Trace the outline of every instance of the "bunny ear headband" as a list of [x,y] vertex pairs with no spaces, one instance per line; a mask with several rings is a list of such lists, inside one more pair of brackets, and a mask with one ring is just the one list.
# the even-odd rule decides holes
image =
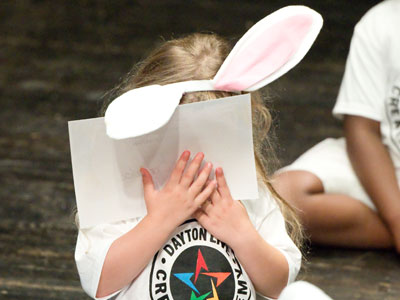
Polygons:
[[251,92],[261,88],[283,75],[301,61],[308,51],[316,38],[322,26],[323,21],[321,15],[315,11],[305,6],[287,6],[265,17],[248,30],[244,36],[238,41],[223,63],[215,76],[213,80],[200,80],[180,82],[162,86],[158,85],[151,85],[131,90],[116,98],[109,106],[105,114],[107,133],[111,138],[120,139],[138,136],[151,132],[163,126],[169,121],[180,101],[183,94],[188,92],[209,91]]

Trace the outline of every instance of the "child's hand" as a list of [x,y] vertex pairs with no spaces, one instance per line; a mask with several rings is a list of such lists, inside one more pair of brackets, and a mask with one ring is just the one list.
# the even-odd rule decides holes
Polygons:
[[232,198],[223,173],[222,168],[217,168],[215,173],[218,187],[212,194],[210,200],[205,202],[202,207],[197,210],[194,215],[200,224],[215,237],[224,242],[234,249],[237,244],[242,240],[243,235],[247,235],[255,231],[255,229],[250,220],[244,206],[238,201],[233,200]]
[[206,184],[212,169],[212,163],[206,163],[196,179],[194,179],[199,170],[204,157],[204,153],[198,153],[192,161],[184,175],[184,171],[190,156],[190,151],[184,151],[176,164],[166,185],[160,190],[155,190],[151,174],[146,168],[141,168],[144,190],[144,194],[147,210],[147,216],[151,218],[156,218],[157,221],[162,222],[164,226],[170,226],[171,230],[178,226],[186,220],[209,198],[216,187],[216,180],[212,181]]

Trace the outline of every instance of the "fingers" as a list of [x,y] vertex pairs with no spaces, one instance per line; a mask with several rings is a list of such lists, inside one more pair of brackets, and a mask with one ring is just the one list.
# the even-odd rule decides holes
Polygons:
[[206,213],[200,209],[198,209],[193,215],[193,217],[204,227],[208,227],[206,226],[208,219],[208,217]]
[[199,207],[208,199],[215,190],[217,184],[215,180],[214,180],[210,182],[206,187],[194,200],[196,206]]
[[212,211],[215,207],[215,205],[219,205],[221,198],[221,197],[219,194],[217,189],[215,188],[211,195],[202,205],[200,209],[206,213],[208,215],[210,215]]
[[221,200],[221,196],[218,191],[218,189],[217,189],[212,193],[210,198],[213,203],[215,204],[219,204],[219,203]]
[[208,214],[211,210],[213,205],[210,199],[209,199],[205,201],[201,207],[201,211],[202,210]]
[[142,179],[143,185],[144,195],[148,195],[154,191],[154,185],[151,174],[150,173],[147,169],[143,168],[141,168],[140,171],[142,175]]
[[180,182],[181,178],[186,166],[187,162],[188,161],[190,156],[190,152],[188,150],[184,151],[178,160],[173,171],[172,172],[168,183],[177,184]]
[[218,190],[222,198],[231,198],[230,191],[225,178],[223,171],[221,167],[218,167],[215,172],[217,184],[218,184]]
[[185,187],[189,187],[192,183],[199,169],[204,158],[204,154],[201,152],[196,154],[196,155],[190,164],[185,173],[182,177],[180,183]]
[[190,187],[190,192],[196,194],[200,193],[206,183],[208,185],[210,181],[209,182],[209,177],[212,170],[212,165],[209,161],[202,170],[197,178]]

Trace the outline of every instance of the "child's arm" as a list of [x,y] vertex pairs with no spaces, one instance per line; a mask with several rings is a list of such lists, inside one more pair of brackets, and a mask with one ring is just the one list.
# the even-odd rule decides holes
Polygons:
[[199,222],[204,227],[212,234],[229,245],[233,250],[249,276],[256,290],[260,293],[269,297],[277,298],[282,290],[288,283],[289,268],[288,263],[284,255],[277,249],[265,241],[255,229],[248,216],[246,210],[240,202],[232,199],[221,168],[217,168],[216,173],[216,177],[218,185],[218,189],[212,194],[211,201],[203,204],[202,209],[197,211],[195,215]]
[[394,166],[388,151],[382,141],[380,130],[380,123],[376,121],[362,117],[346,115],[344,121],[344,128],[346,139],[348,154],[354,169],[362,184],[375,204],[380,214],[394,236],[394,240],[398,251],[400,252],[400,191],[396,175]]
[[137,226],[113,242],[105,258],[97,291],[96,297],[103,297],[109,295],[125,286],[134,280],[139,273],[144,269],[154,255],[177,227],[193,214],[198,208],[211,194],[215,188],[216,182],[212,181],[205,187],[207,180],[212,169],[211,163],[207,163],[196,179],[194,179],[199,169],[204,156],[202,153],[197,154],[185,173],[184,172],[190,153],[186,150],[177,162],[168,182],[163,189],[159,191],[155,190],[150,173],[145,169],[141,169],[143,178],[144,194],[148,213]]

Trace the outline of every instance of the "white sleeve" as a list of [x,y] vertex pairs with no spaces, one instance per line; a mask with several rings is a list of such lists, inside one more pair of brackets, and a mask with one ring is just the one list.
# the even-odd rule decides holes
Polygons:
[[79,230],[75,252],[75,259],[82,287],[87,294],[94,299],[108,299],[120,292],[120,290],[104,298],[96,298],[96,294],[104,261],[110,247],[114,241],[137,225],[140,219],[132,219],[132,220],[109,224],[100,225],[87,229],[83,229]]
[[289,236],[286,230],[285,221],[279,207],[276,206],[274,209],[267,214],[257,230],[260,234],[269,244],[273,246],[281,252],[285,257],[287,261],[289,268],[288,284],[294,281],[300,269],[302,256],[300,251]]
[[365,117],[380,122],[383,118],[383,102],[385,95],[386,71],[385,59],[386,55],[384,40],[385,41],[381,14],[377,15],[374,11],[370,11],[356,26],[353,35],[348,56],[344,75],[339,92],[338,98],[333,111],[335,117],[342,118],[345,114]]
[[262,183],[259,187],[260,197],[256,200],[246,200],[242,201],[256,229],[266,242],[278,249],[285,257],[287,261],[289,269],[288,284],[294,281],[300,269],[301,265],[302,254],[287,233],[284,218],[276,201],[267,188]]

